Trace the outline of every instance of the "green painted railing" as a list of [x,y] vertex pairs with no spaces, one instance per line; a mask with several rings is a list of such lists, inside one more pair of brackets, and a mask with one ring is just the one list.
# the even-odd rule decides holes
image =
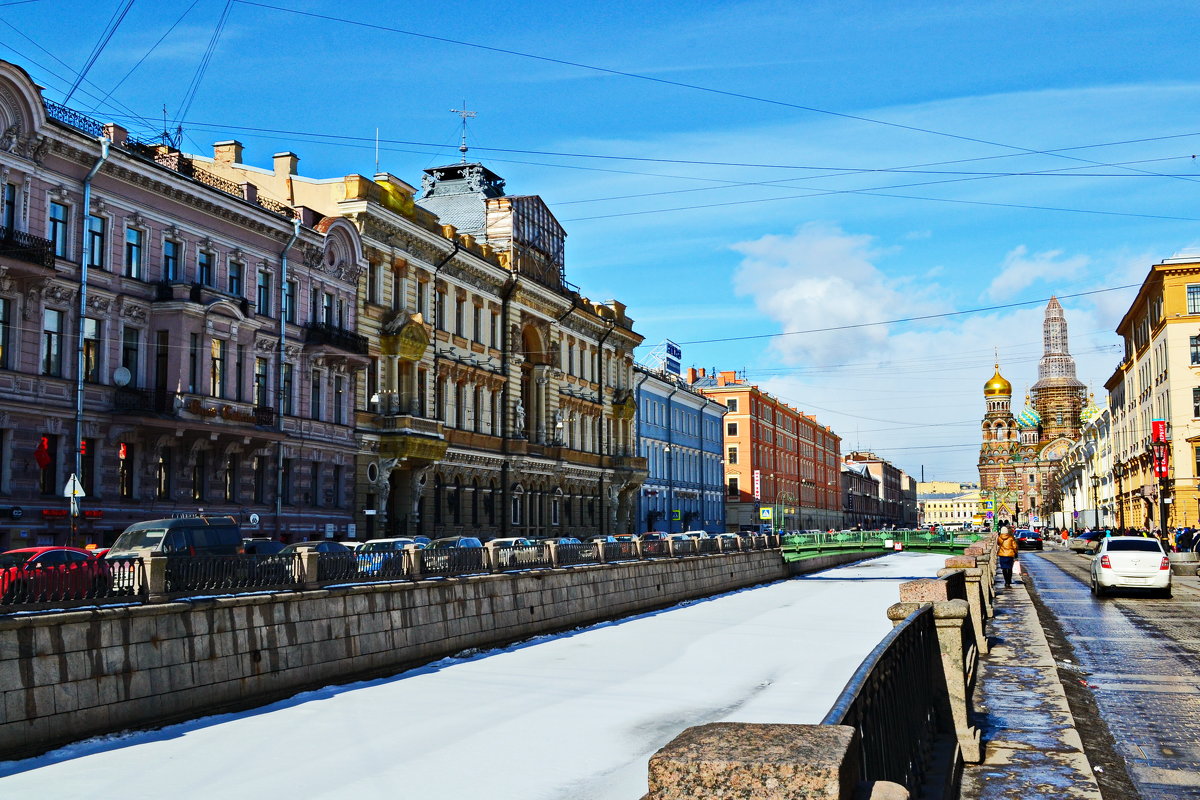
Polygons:
[[897,542],[905,550],[914,550],[924,552],[961,553],[981,538],[983,534],[960,532],[944,532],[938,533],[916,530],[901,531],[853,531],[802,533],[783,537],[782,551],[785,561],[801,560],[820,553],[853,552],[894,549]]

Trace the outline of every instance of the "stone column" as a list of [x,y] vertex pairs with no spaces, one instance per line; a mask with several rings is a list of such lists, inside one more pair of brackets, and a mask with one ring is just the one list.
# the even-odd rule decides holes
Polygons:
[[547,410],[548,406],[547,389],[549,382],[548,372],[550,367],[539,365],[534,368],[533,376],[535,385],[532,412],[535,424],[534,429],[536,443],[543,445],[547,443]]
[[319,554],[313,547],[298,547],[299,557],[299,574],[296,579],[302,589],[315,589],[318,585],[318,576]]
[[965,575],[968,602],[971,610],[971,627],[978,651],[981,655],[989,652],[989,646],[984,628],[985,616],[985,607],[983,570],[978,567],[976,556],[954,556],[946,559],[946,569],[938,572],[939,577],[950,570],[962,570]]
[[141,557],[141,561],[143,569],[143,583],[141,591],[149,603],[167,602],[165,583],[166,575],[167,558],[163,553],[151,552]]

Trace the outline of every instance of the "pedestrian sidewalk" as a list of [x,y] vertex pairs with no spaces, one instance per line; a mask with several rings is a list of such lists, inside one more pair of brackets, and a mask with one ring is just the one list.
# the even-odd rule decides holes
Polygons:
[[972,800],[1048,798],[1100,800],[1101,794],[1074,723],[1046,637],[1022,579],[1018,577],[1013,587],[997,589],[995,616],[990,624],[991,652],[980,660],[974,700],[976,724],[981,728],[985,750],[983,763],[966,765],[963,776],[961,797]]

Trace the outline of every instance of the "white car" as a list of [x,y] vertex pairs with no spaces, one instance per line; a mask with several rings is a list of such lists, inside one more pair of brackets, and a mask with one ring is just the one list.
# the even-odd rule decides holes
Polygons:
[[1091,587],[1094,594],[1101,596],[1116,588],[1135,588],[1156,590],[1160,596],[1169,598],[1171,594],[1171,573],[1169,557],[1157,539],[1138,537],[1110,537],[1101,539],[1091,565]]

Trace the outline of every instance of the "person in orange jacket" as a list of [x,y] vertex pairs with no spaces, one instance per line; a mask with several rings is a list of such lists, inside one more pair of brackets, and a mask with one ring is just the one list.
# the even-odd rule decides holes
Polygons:
[[1006,524],[1001,526],[997,541],[998,545],[998,561],[1004,577],[1006,587],[1012,587],[1012,580],[1013,566],[1018,556],[1018,546],[1015,538]]

